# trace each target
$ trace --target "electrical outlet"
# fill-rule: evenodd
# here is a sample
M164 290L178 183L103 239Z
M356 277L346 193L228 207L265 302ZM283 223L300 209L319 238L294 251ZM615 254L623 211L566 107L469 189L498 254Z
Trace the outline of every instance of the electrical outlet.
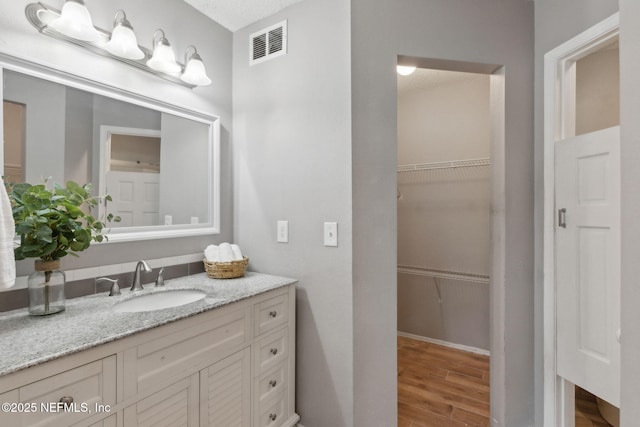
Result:
M278 221L277 222L277 242L284 243L288 243L289 236L288 229L288 221L280 220Z
M164 225L172 225L172 215L165 215L164 218Z
M324 222L324 246L337 247L338 245L338 222Z

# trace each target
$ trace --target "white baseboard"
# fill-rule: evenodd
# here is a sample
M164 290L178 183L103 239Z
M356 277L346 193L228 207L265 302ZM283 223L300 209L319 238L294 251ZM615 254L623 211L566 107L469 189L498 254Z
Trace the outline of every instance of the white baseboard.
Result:
M398 330L397 335L399 336L440 345L456 349L474 353L483 355L490 356L490 351L470 346L460 344L452 343L446 341L430 338L412 334L399 331Z

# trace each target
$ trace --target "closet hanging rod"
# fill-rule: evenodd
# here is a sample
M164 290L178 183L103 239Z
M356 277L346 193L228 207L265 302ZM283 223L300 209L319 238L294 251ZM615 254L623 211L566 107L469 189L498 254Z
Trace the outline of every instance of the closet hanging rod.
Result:
M478 159L459 160L449 161L428 163L401 165L397 166L397 172L408 172L428 170L447 169L470 167L486 166L490 165L490 158L480 158Z
M410 266L398 265L397 268L398 273L424 276L443 279L448 279L478 283L489 284L489 275L474 273L461 272L426 268Z

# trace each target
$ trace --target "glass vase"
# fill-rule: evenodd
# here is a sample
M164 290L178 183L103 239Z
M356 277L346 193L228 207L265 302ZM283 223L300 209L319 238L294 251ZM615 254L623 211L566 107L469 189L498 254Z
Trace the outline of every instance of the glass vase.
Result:
M65 310L65 276L64 272L60 271L60 260L49 261L35 260L35 272L30 275L28 279L29 315L40 316L53 314L61 312Z

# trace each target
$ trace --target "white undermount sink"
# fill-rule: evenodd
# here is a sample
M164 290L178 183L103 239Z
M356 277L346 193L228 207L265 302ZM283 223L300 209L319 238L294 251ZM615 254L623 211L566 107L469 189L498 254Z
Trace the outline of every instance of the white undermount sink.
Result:
M127 312L141 312L152 311L180 306L201 300L208 295L203 291L192 289L178 289L176 290L169 290L142 295L117 303L113 308L114 311L122 313Z

